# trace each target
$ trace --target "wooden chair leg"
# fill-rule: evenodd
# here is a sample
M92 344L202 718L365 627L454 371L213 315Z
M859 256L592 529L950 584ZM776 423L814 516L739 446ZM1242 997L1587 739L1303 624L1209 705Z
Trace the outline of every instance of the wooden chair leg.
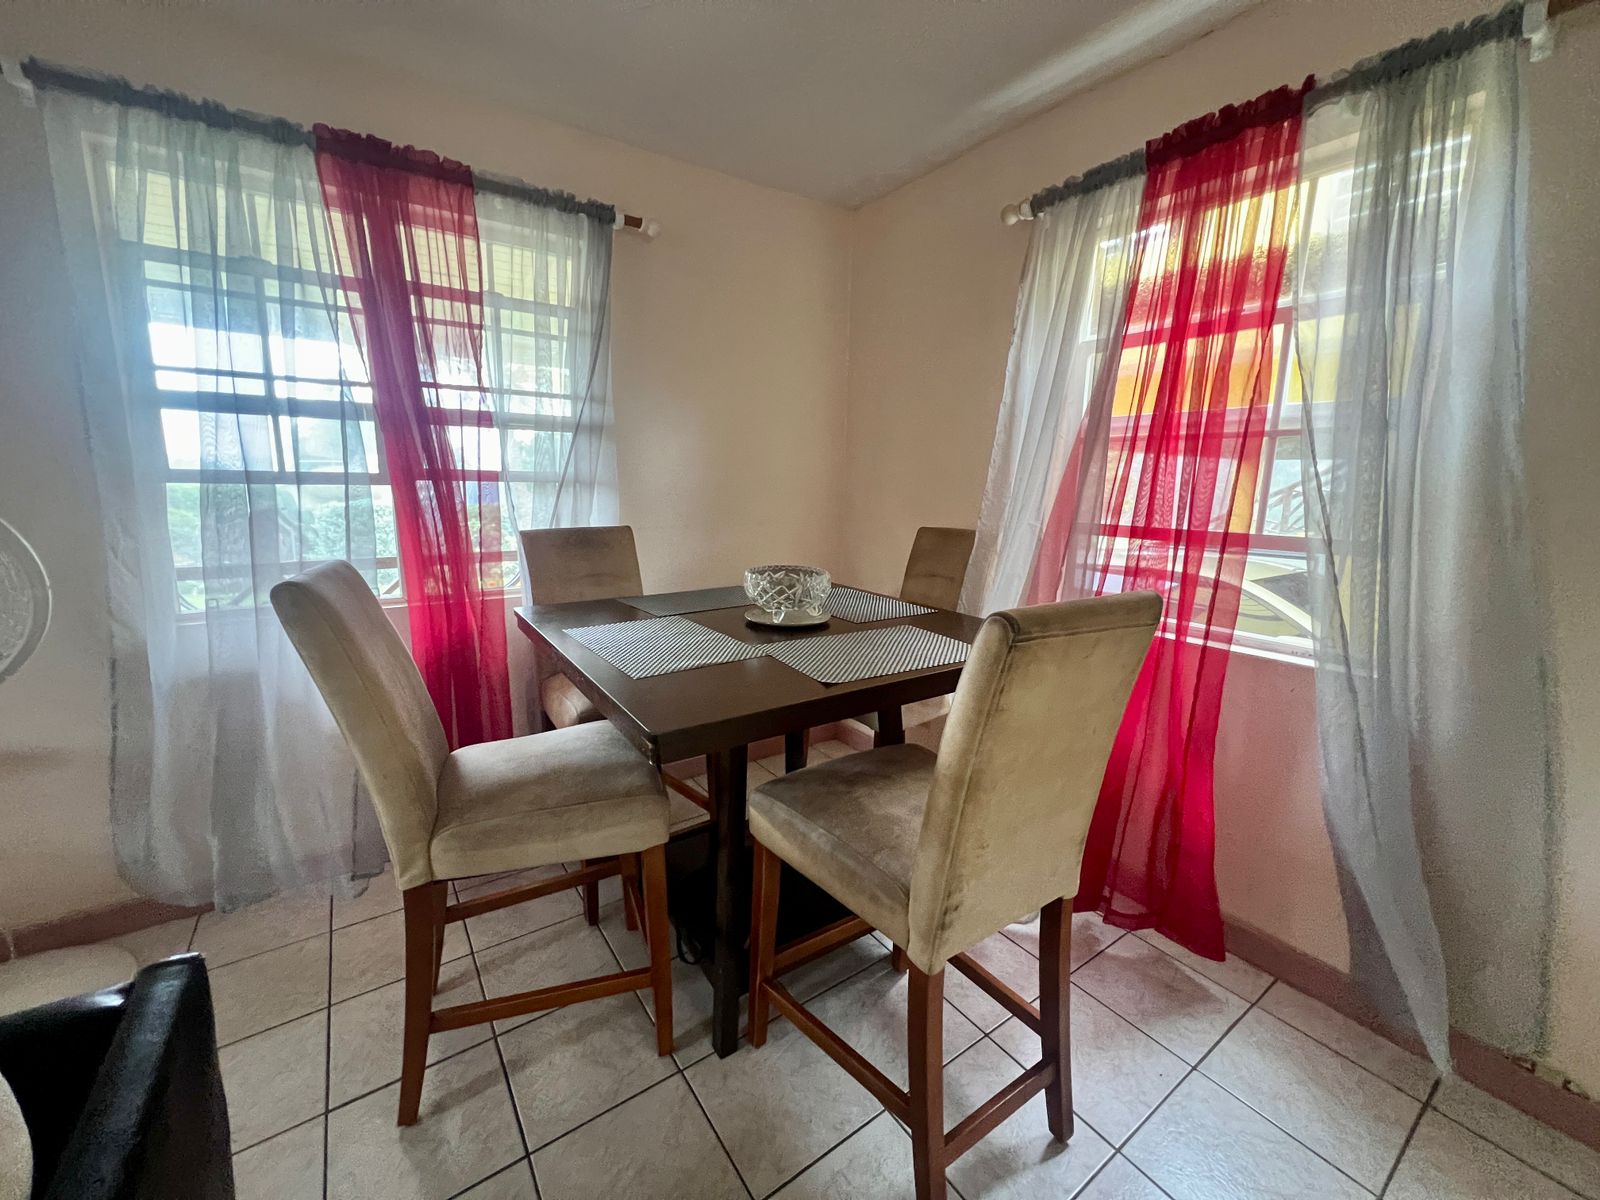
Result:
M655 1012L658 1053L663 1056L671 1054L673 1049L672 971L668 925L665 846L655 846L643 852L641 867L643 882L644 921L650 956L651 982Z
M437 961L436 947L442 944L447 883L434 882L407 889L402 893L405 937L405 971L402 1070L397 1122L402 1127L417 1122L426 1063Z
M916 1200L945 1200L947 1193L945 1176L942 1047L944 970L929 975L911 963L908 968L910 988L908 1019L910 1130L912 1145Z
M896 973L905 974L910 964L909 959L904 950L897 946L893 946L891 952L891 966Z
M1074 1135L1070 1040L1070 971L1071 915L1064 900L1056 899L1042 909L1040 928L1040 1001L1042 1060L1056 1065L1055 1080L1045 1088L1048 1125L1053 1137L1064 1142Z
M751 941L749 958L751 971L748 1002L749 1021L748 1036L752 1047L764 1046L769 1016L769 1003L764 991L764 985L771 977L774 961L782 861L758 841L754 843Z
M637 855L627 854L620 857L621 881L623 897L625 929L629 931L635 931L639 929L638 913L635 904L635 890L638 886L639 876L639 860Z
M599 915L599 887L598 882L591 882L582 885L581 891L584 916L588 924L592 926L598 925ZM581 864L586 867L594 865L595 860L584 859Z

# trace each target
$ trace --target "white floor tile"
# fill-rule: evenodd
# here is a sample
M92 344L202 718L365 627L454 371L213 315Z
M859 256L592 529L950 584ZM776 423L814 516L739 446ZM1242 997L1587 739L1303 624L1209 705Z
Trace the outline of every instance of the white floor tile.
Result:
M1371 1195L1256 1112L1202 1075L1191 1074L1124 1147L1124 1155L1175 1200L1360 1200Z
M189 950L198 917L189 916L108 939L106 944L118 946L133 954L139 966L142 967Z
M326 933L208 971L219 1047L324 1007L328 1001L329 938Z
M1112 1155L1112 1147L1084 1122L1078 1122L1071 1140L1066 1145L1054 1140L1047 1125L1045 1097L1039 1093L952 1165L947 1174L965 1200L999 1198L1026 1200L1039 1196L1070 1196ZM994 1043L985 1038L948 1065L945 1072L945 1122L947 1130L1019 1075L1017 1064Z
M1126 931L1106 924L1096 913L1074 913L1072 919L1072 939L1069 960L1071 970L1075 970L1107 946L1124 936ZM1037 958L1039 952L1039 916L1036 914L1028 920L1012 924L1001 932Z
M1040 991L1039 960L1032 954L1002 934L994 934L969 950L968 955L1029 1001L1036 1001ZM1010 1016L1008 1011L952 965L945 969L945 995L948 1000L983 1031L989 1031L1004 1023Z
M513 1165L461 1194L457 1200L539 1200L528 1161L524 1160Z
M909 991L909 975L894 972L886 959L821 995L807 1005L816 1017L903 1088L908 1082L907 1028ZM943 1040L944 1062L948 1062L979 1040L982 1032L949 1001L944 1004Z
M405 942L403 913L395 912L335 930L332 936L332 999L336 1002L401 979L405 973ZM446 926L443 950L443 961L450 962L470 953L471 948L459 922Z
M219 1056L230 1120L232 1145L236 1152L322 1114L325 1103L327 1034L327 1012L319 1011L221 1048Z
M780 1200L915 1200L915 1193L910 1139L904 1129L887 1112L882 1112L773 1195Z
M1280 981L1274 984L1260 1001L1259 1007L1361 1065L1417 1099L1425 1099L1436 1076L1431 1063L1401 1048L1383 1037Z
M386 868L384 872L368 880L366 888L362 895L348 900L337 898L333 900L333 927L338 928L401 910L403 902L400 890L396 886L392 868Z
M1422 1103L1269 1014L1256 1009L1245 1016L1203 1062L1199 1070L1368 1189L1379 1191L1398 1157Z
M1071 988L1072 1065L1074 1108L1095 1130L1120 1145L1178 1084L1189 1068L1184 1061L1077 987ZM1025 1068L1040 1061L1039 1037L1014 1017L992 1033L992 1037Z
M710 982L700 966L687 964L675 958L672 965L673 977L674 1059L680 1067L686 1068L712 1053L711 1030L713 999ZM642 989L636 995L653 1022L654 1018L653 993ZM740 1029L744 1028L747 1004L740 1000Z
M395 1125L399 1087L396 1083L330 1113L329 1118L328 1200L445 1200L517 1160L524 1153L501 1063L493 1045L481 1045L430 1068L425 1078L419 1122L406 1128Z
M649 966L649 949L642 931L638 929L630 930L626 928L625 911L622 901L618 899L603 905L600 911L599 928L622 967L630 970ZM676 937L669 929L669 952L676 953Z
M329 899L326 889L312 889L285 894L230 913L209 912L201 915L194 934L192 949L205 955L209 968L214 968L306 938L327 933L329 929Z
M1230 954L1221 963L1194 953L1154 930L1135 931L1137 936L1249 1002L1257 1000L1273 982L1273 977L1251 964Z
M533 1162L542 1200L615 1200L626 1197L654 1197L663 1200L746 1200L746 1192L700 1108L681 1077L673 1076L534 1154Z
M1573 1200L1576 1194L1521 1162L1489 1142L1438 1113L1429 1110L1418 1127L1385 1194L1386 1200Z
M399 1079L401 1066L404 1007L404 980L360 994L331 1008L329 1087L330 1104L335 1107ZM477 973L469 957L442 965L439 990L432 999L435 1009L482 999ZM491 1038L490 1026L483 1024L435 1034L428 1041L428 1063L434 1063Z
M500 1043L529 1146L537 1149L676 1071L672 1057L658 1057L653 1024L631 995L618 995L565 1007L500 1037Z
M814 762L815 758L833 759L857 752L854 747L837 738L813 743L811 748Z
M479 952L505 941L559 922L582 912L581 898L575 889L568 888L552 894L468 919L464 924L470 936L474 952ZM531 884L563 874L566 868L559 864L517 873L494 881L491 885L468 889L462 898L471 899L511 887Z
M782 976L781 981L797 999L804 1001L876 964L889 961L890 949L875 938L867 936L848 943L819 958L796 968Z
M318 1200L323 1194L325 1133L323 1119L319 1118L273 1137L234 1156L233 1165L237 1200Z
M1165 1196L1147 1177L1142 1174L1124 1157L1118 1155L1110 1160L1084 1191L1074 1200L1166 1200Z
M778 1019L770 1028L767 1043L758 1050L745 1043L729 1058L706 1056L684 1073L753 1194L762 1197L823 1154L881 1110L879 1103L818 1047L786 1021Z
M1198 1062L1247 1006L1243 1000L1136 937L1123 937L1083 966L1072 978L1084 990L1190 1063Z
M1600 1153L1552 1129L1454 1075L1443 1080L1432 1105L1441 1112L1588 1198L1600 1198Z
M491 998L612 973L621 969L600 929L588 925L580 915L497 945L475 956L485 992ZM498 1032L504 1033L530 1020L541 1019L548 1013L523 1016L494 1023Z

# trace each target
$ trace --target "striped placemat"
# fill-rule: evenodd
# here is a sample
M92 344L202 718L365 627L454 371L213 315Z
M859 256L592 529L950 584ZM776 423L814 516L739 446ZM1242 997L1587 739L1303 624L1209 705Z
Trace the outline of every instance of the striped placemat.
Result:
M679 616L662 617L566 629L567 634L632 678L646 678L688 669L761 657L765 652L763 647L744 643Z
M826 606L830 614L855 623L862 623L927 614L936 610L895 598L862 591L848 587L835 587L829 594Z
M914 626L902 625L770 644L765 652L823 684L835 684L965 662L971 647L967 643Z

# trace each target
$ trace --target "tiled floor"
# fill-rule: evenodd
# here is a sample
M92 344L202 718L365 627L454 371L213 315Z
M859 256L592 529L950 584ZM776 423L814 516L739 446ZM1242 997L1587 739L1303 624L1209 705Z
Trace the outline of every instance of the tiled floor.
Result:
M623 996L433 1038L420 1124L395 1128L400 1026L399 896L385 876L354 902L292 896L237 914L180 921L122 940L145 961L191 947L209 956L241 1197L517 1200L593 1197L910 1197L909 1141L898 1123L802 1035L778 1018L766 1047L720 1060L709 1053L709 987L696 967L675 970L676 1056L656 1057L648 996ZM1067 1147L1050 1142L1039 1097L957 1162L949 1178L958 1197L1079 1197L1083 1200L1388 1197L1392 1200L1600 1200L1600 1157L1456 1080L1436 1084L1429 1066L1244 963L1199 961L1155 935L1126 935L1081 916L1075 919L1072 1011L1077 1132ZM441 1001L449 1003L639 964L644 950L610 898L599 929L584 924L575 894L557 895L474 921L447 942ZM791 975L792 990L890 1075L905 1081L905 980L887 968L887 948L869 937ZM1035 1036L952 972L945 1007L947 1123L955 1122L1038 1054ZM1037 996L1037 929L1019 924L978 949L984 963L1030 997Z

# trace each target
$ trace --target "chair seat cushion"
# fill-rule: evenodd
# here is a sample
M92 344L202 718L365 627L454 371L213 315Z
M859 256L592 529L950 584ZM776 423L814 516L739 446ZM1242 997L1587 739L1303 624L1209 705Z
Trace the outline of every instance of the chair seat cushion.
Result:
M667 842L668 806L657 771L609 723L601 722L466 747L451 753L440 774L437 821L430 846L434 879L454 878L634 852Z
M909 939L909 897L912 868L936 760L932 753L915 745L895 745L839 758L763 783L749 798L749 826L761 843L903 948Z
M569 678L562 674L554 674L544 680L540 687L541 704L554 728L565 728L602 719L603 715Z

